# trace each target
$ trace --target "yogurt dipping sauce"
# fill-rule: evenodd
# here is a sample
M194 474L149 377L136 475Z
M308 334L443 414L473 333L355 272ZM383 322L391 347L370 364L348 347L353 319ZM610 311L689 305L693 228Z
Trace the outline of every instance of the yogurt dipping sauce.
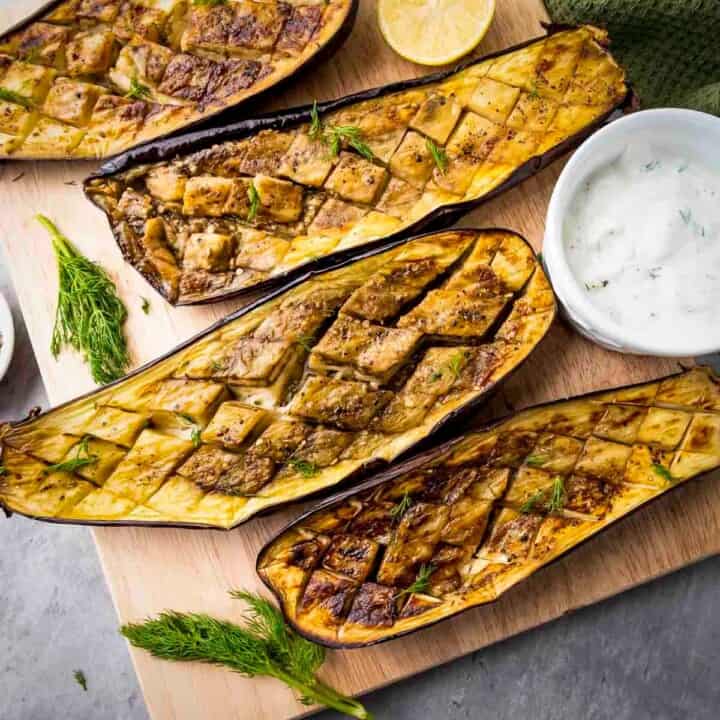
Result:
M658 345L680 334L687 345L720 344L720 169L705 164L704 159L660 144L633 141L614 161L601 166L576 189L563 223L563 241L570 270L594 307L619 326L632 331L639 344Z

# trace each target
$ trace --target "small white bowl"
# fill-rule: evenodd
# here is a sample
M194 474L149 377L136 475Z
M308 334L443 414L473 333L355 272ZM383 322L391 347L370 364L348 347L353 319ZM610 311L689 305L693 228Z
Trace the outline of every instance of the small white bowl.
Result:
M543 250L543 262L561 306L572 325L582 334L605 348L627 353L674 357L687 357L714 353L720 349L717 342L698 345L685 344L681 332L662 344L638 342L631 330L615 322L592 303L571 269L566 255L563 234L563 224L577 190L594 172L617 159L629 144L640 139L705 158L708 163L720 168L720 118L697 111L681 109L654 109L634 113L609 124L594 134L582 144L565 166L553 191L547 214Z
M8 304L4 296L0 292L0 380L5 376L11 361L13 354L15 337L14 326L11 312Z

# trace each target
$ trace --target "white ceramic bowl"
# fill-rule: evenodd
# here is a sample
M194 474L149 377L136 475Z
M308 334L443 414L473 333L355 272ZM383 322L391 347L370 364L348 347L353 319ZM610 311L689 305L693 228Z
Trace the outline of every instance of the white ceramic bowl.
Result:
M4 296L0 292L0 333L1 337L0 352L0 380L4 377L10 364L13 354L15 337L13 320L9 306Z
M693 345L683 341L682 332L660 344L638 342L631 331L612 320L589 300L584 289L572 273L565 251L563 224L576 192L589 176L600 168L616 160L630 143L639 138L654 144L662 144L673 150L704 159L707 164L720 168L720 118L696 111L680 109L655 109L634 113L609 124L587 139L574 154L563 170L554 189L548 209L543 249L543 261L561 306L569 320L580 333L608 349L629 353L676 357L687 357L714 353L720 350L720 343L710 340L704 345Z

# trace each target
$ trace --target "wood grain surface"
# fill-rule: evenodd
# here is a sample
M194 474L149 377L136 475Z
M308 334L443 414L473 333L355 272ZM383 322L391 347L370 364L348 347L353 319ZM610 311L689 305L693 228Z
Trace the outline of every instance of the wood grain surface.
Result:
M629 518L505 595L501 600L414 635L370 649L331 653L322 673L344 691L359 694L448 661L720 551L720 488L717 475L681 488ZM240 305L236 302L201 308L171 308L123 261L102 215L82 197L81 180L95 165L91 163L44 162L0 165L0 223L1 237L50 400L55 405L93 387L82 360L68 352L55 361L49 351L57 286L55 263L48 238L33 218L39 211L53 218L85 254L101 263L112 274L129 309L127 332L135 365L147 362ZM202 611L237 620L241 607L224 592L230 587L261 588L254 570L256 552L269 537L304 508L297 506L229 532L130 528L96 529L95 538L120 619L136 620L167 608ZM249 680L219 669L158 661L134 650L133 658L153 720L217 718L286 719L308 712L281 683L268 679ZM595 347L558 323L544 344L484 412L485 416L559 397L652 378L676 369L675 362L613 354ZM264 105L264 109L333 97L391 81L421 75L428 71L398 58L383 42L377 29L374 0L363 0L353 35L332 61L304 76ZM545 209L561 164L556 165L465 218L463 226L507 226L525 234L537 249L541 247ZM540 34L544 14L540 0L498 0L496 20L478 52L487 53ZM4 27L40 4L37 0L0 0L0 23ZM151 300L149 316L140 310L144 296Z

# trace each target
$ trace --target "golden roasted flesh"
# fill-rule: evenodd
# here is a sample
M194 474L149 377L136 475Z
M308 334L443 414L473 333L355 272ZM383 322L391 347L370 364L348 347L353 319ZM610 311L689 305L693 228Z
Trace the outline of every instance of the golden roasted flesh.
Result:
M51 10L0 38L0 158L102 158L190 125L262 92L292 74L340 35L351 24L355 7L353 0L232 0L214 3L189 0L67 0L54 4Z
M28 421L1 430L0 506L36 518L81 522L176 524L228 528L278 504L301 498L359 474L371 463L389 461L435 430L442 422L481 399L532 351L546 333L555 315L554 296L531 248L511 231L458 230L426 235L299 284L226 320L197 339L128 378ZM439 292L444 296L442 324L422 310Z
M585 27L554 34L493 58L477 61L461 71L433 78L399 91L387 91L373 99L348 101L320 118L325 135L312 125L283 120L276 129L264 129L162 162L138 165L136 159L119 171L108 171L86 181L86 194L104 210L125 256L172 304L208 301L272 282L316 260L419 228L446 206L464 209L532 173L604 119L627 98L624 74L606 49L604 33ZM343 138L335 155L331 144L332 128L355 128L356 136ZM359 138L365 158L351 142Z
M709 368L697 368L647 384L613 390L531 408L486 429L465 436L364 484L361 488L296 521L265 547L258 560L258 573L279 599L286 616L303 635L334 647L368 645L418 629L477 605L491 602L515 584L633 510L683 482L720 466L720 379Z

